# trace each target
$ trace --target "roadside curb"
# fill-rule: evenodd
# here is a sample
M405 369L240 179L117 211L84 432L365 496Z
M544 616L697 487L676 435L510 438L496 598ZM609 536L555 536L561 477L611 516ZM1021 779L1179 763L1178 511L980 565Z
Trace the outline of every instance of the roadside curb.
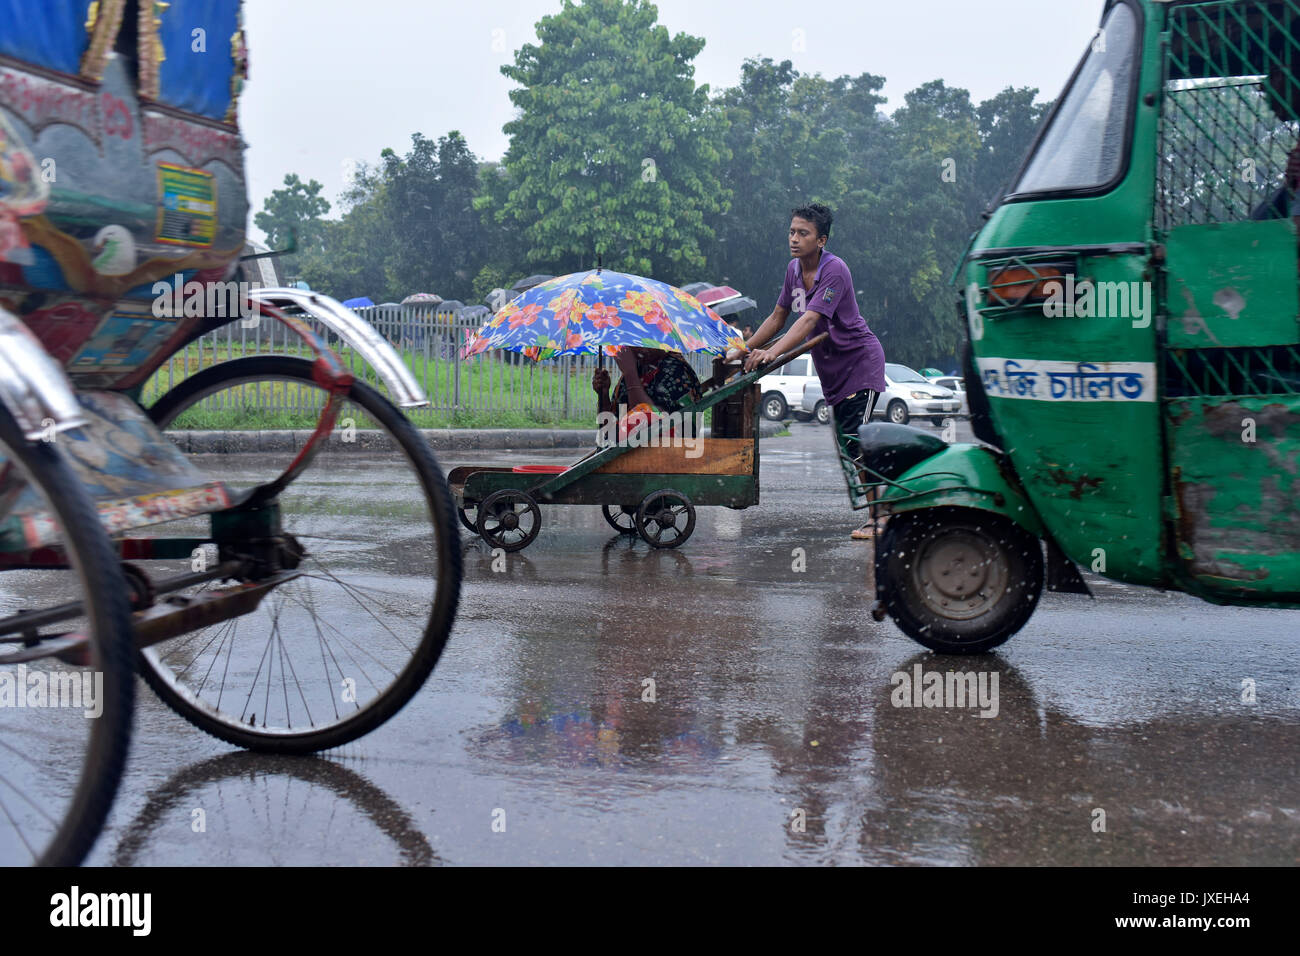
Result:
M583 429L418 429L434 451L575 449L596 447L597 431ZM273 430L251 431L177 430L166 433L184 452L192 454L220 454L294 451L302 446L312 434L310 430ZM337 428L330 440L330 445L359 451L378 450L387 444L382 433L376 430L353 430L353 441L345 441ZM764 420L760 422L760 438L770 438L788 426Z

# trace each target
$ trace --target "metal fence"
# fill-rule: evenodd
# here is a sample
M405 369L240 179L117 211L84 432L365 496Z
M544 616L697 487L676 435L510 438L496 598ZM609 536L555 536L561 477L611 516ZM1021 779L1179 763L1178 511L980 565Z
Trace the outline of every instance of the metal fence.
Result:
M467 358L462 353L471 333L478 330L492 315L485 306L471 306L445 312L429 305L393 307L375 306L356 310L402 355L431 402L431 407L407 412L417 425L424 419L446 419L446 411L469 414L514 413L542 424L557 421L590 420L594 426L598 400L591 388L592 374L600 360L594 355L568 356L537 362L518 353L494 351ZM262 354L306 354L300 339L278 322L262 320L251 328L238 321L199 338L165 364L145 388L146 404L198 370L229 359ZM309 412L320 400L308 390L258 391L256 403L269 411ZM382 389L382 384L343 341L315 322L316 329L367 382ZM712 355L702 353L685 356L702 380L712 374ZM618 376L611 360L603 360L616 382Z

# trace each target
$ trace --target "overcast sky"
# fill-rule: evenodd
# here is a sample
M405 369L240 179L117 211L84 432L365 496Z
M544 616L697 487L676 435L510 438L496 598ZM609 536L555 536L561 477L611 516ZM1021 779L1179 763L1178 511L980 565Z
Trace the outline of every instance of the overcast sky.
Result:
M386 146L404 155L416 130L434 139L457 128L480 159L500 159L509 143L500 128L511 117L510 81L498 71L522 44L536 41L535 22L561 9L561 0L249 0L244 4L251 74L240 108L253 210L291 172L322 182L327 199L336 202L348 161L373 162ZM977 103L1008 86L1039 88L1041 100L1056 97L1099 23L1103 0L817 0L808 4L765 0L659 0L659 21L672 32L705 37L706 45L696 60L696 81L716 90L737 84L745 57L791 59L798 71L830 77L867 72L886 76L887 112L899 107L906 92L935 77L968 90Z

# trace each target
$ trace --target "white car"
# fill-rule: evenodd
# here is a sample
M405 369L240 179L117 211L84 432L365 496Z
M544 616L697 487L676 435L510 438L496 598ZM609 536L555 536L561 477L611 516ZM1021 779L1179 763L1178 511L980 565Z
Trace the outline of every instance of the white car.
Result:
M884 418L896 424L906 424L913 418L927 418L940 428L946 419L960 414L964 405L964 393L957 393L925 378L915 371L899 364L887 363L885 367L886 391L879 397L873 417ZM788 363L762 380L764 390L760 405L764 417L776 421L784 420L793 414L797 417L811 417L823 424L829 423L832 414L824 401L821 386L808 356L803 356Z
M816 375L810 356L805 355L792 360L759 381L763 390L759 404L764 418L774 421L786 420L792 409L803 409L805 387L811 383L820 385L820 381Z
M945 420L960 413L964 396L960 396L952 390L922 376L911 368L893 363L886 363L885 374L887 389L879 398L874 414L896 424L906 424L913 418L928 418L936 427L942 427Z
M957 413L959 417L969 418L969 405L967 400L964 377L956 376L940 376L931 380L933 384L950 389L960 400L960 407Z

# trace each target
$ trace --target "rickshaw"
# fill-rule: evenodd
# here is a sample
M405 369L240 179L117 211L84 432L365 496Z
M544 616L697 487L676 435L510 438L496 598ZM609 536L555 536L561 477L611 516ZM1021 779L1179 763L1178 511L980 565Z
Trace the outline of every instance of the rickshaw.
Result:
M492 548L514 553L530 545L539 534L542 522L539 504L600 506L605 520L618 534L639 535L651 548L678 548L690 538L696 526L696 505L725 506L740 511L759 503L759 394L756 381L812 349L827 337L824 333L751 372L740 374L739 362L715 361L713 377L705 384L703 397L680 410L683 423L702 421L704 413L712 409L711 434L705 439L687 425L690 435L673 435L648 423L620 440L599 447L570 465L464 466L455 469L447 476L462 524Z
M919 643L945 654L979 653L1000 645L1028 621L1044 588L1086 594L1080 566L1118 582L1189 593L1215 604L1300 607L1300 341L1296 226L1283 178L1300 119L1300 3L1295 0L1109 0L1094 38L1011 183L987 217L959 268L964 289L957 306L969 336L964 367L976 444L948 444L927 433L882 423L862 428L863 459L843 463L855 504L889 516L875 557L876 619L888 616Z
M400 357L365 323L328 297L296 289L256 289L239 282L248 208L236 105L247 65L236 0L172 0L169 4L120 0L0 0L0 571L0 861L74 865L89 851L112 802L127 752L136 670L168 706L205 732L241 747L273 753L307 753L344 745L386 721L419 690L441 654L455 618L462 559L447 482L428 446L399 409L426 402ZM256 455L190 455L183 433L166 430L216 411L236 422L269 393L292 399L316 424L279 453L261 445L255 430L231 445ZM294 355L245 355L205 367L186 347L203 333L233 322L252 340L273 324L289 329L300 344ZM347 442L360 433L380 455L365 462L378 484L364 499L342 493L341 477L360 474ZM178 353L191 373L169 388L156 371ZM371 367L384 391L358 380Z

